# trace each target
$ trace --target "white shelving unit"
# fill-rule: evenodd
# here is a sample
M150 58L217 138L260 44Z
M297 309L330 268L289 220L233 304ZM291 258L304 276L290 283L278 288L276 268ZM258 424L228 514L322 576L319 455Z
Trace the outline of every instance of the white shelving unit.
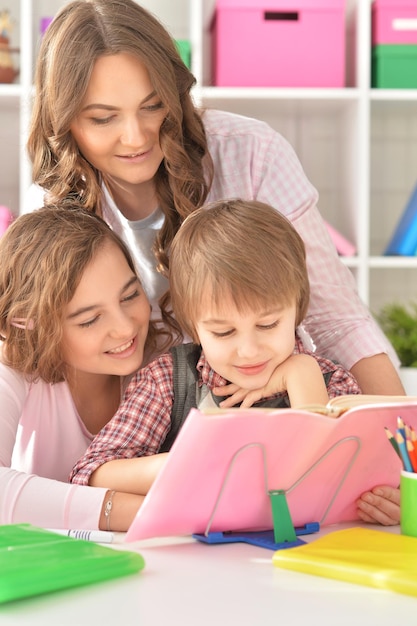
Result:
M387 301L417 299L417 257L386 257L383 253L417 179L417 90L379 90L370 88L371 24L371 0L347 0L347 87L342 89L228 88L213 87L210 83L210 42L209 27L216 0L142 0L141 4L158 16L176 38L190 38L192 46L192 70L199 82L193 94L196 102L206 107L219 108L263 119L287 138L294 147L309 178L320 192L319 207L325 219L357 245L357 255L342 259L355 276L361 297L375 312ZM31 97L33 64L39 40L39 17L52 15L65 3L61 0L20 0L11 4L11 14L17 25L13 43L21 48L19 85L0 85L0 136L8 151L3 153L0 171L0 204L6 204L16 212L23 209L23 199L31 178L30 167L25 155L25 145Z
M324 218L356 245L357 255L342 259L355 275L360 296L376 313L386 301L417 299L417 257L390 257L382 255L417 180L417 90L379 90L370 88L371 68L371 0L346 0L347 44L347 87L342 89L217 88L210 85L210 44L209 27L216 0L194 0L191 4L191 28L193 47L193 71L199 82L195 95L198 102L204 106L224 109L264 119L288 139L294 147L309 178L320 192L319 208Z

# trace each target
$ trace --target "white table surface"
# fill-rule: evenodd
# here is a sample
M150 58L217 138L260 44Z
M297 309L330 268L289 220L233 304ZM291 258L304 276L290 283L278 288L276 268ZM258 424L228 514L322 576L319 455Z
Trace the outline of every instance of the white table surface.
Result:
M392 626L399 623L415 624L417 619L417 598L395 593L280 569L272 565L272 551L241 543L222 545L206 545L189 538L168 538L143 541L128 544L122 543L123 535L118 535L115 549L132 549L141 553L147 563L140 573L105 582L37 597L0 606L0 624L40 626L50 625L93 626L273 626L284 626L316 624L320 626ZM326 526L319 534L311 535L310 540L333 530L344 528L351 525ZM387 530L399 533L398 526Z

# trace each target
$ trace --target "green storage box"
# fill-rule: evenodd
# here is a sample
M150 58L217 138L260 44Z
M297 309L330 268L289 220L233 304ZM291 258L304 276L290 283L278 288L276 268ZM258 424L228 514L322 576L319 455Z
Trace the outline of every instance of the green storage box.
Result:
M143 569L145 562L141 555L132 551L117 550L85 540L67 537L27 524L0 525L0 604L32 596L107 580L139 572Z
M374 47L372 51L372 87L381 88L406 88L410 89L417 88L417 45L411 44L381 44Z
M191 67L191 46L189 40L179 40L179 39L175 41L177 48L182 60L189 70Z

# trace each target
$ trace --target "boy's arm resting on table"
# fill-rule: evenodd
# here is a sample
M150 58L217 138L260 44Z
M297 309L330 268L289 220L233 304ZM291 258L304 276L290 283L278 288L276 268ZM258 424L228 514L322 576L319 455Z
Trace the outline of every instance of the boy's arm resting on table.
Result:
M96 435L84 455L75 465L70 475L70 482L86 485L100 486L141 495L145 495L165 460L166 454L157 454L171 426L171 413L173 397L172 370L156 365L152 370L151 366L139 371L129 384L122 402L117 412L104 428ZM159 360L172 358L165 355Z
M99 466L91 475L89 481L90 486L105 487L119 491L145 496L160 471L165 463L168 453L161 453L148 456L133 458L111 460Z
M364 521L370 523L379 523L383 525L394 525L400 522L400 489L388 486L378 486L370 491L364 493L357 501L358 513L359 517Z

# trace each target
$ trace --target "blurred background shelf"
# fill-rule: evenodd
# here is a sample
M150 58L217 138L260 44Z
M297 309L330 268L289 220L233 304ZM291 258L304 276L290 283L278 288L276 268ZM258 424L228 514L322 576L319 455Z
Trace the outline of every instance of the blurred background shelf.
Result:
M356 256L342 259L354 274L360 295L373 311L378 311L382 305L393 300L407 301L417 295L417 259L413 257L388 257L383 254L417 179L417 89L371 89L371 0L346 0L346 88L218 87L211 85L211 47L210 26L215 5L213 0L142 0L141 4L153 12L167 27L175 39L188 39L191 43L191 68L198 81L193 93L196 103L206 107L219 108L265 120L286 137L295 149L307 175L320 193L319 208L324 218L357 247ZM10 10L14 25L12 44L20 49L19 59L20 71L16 84L0 86L0 139L3 147L0 171L0 203L9 206L16 214L23 210L25 193L31 181L31 172L25 149L32 91L33 64L40 40L40 17L53 16L65 2L58 0L10 0Z

